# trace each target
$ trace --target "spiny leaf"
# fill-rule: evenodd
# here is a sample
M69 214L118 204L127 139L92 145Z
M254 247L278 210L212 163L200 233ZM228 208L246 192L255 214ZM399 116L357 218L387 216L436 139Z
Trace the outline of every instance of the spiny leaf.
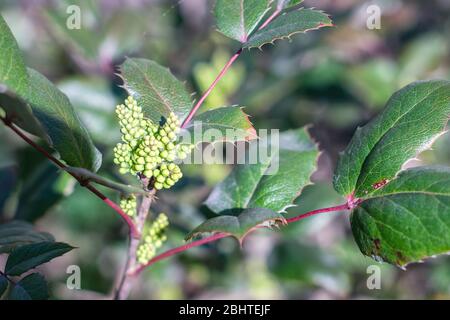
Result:
M66 253L75 248L65 243L55 242L41 242L20 246L12 251L9 256L5 268L5 274L13 276L18 276L25 272Z
M93 182L102 185L111 189L116 190L124 194L134 194L147 195L149 192L144 190L140 187L130 185L126 185L121 183L116 182L101 176L83 168L68 167L65 171L75 174L83 180Z
M376 191L377 188L394 177L406 161L414 157L431 146L438 136L443 134L450 115L450 82L446 81L432 80L434 81L414 82L393 95L383 112L365 126L357 130L349 145L338 161L333 183L336 190L345 196L355 193L355 197L365 197Z
M9 253L16 247L26 244L42 242L55 241L52 235L48 233L35 231L32 225L26 222L22 221L13 221L8 223L0 225L0 253Z
M186 91L182 83L175 78L169 70L150 60L133 58L133 59L128 58L121 66L121 74L124 79L124 87L128 92L138 103L142 108L145 116L157 123L161 120L161 117L167 118L171 111L175 113L182 122L192 108L192 101L190 96Z
M450 252L450 168L436 167L420 167L401 172L396 178L384 187L372 193L370 197L366 199L352 212L351 219L352 230L356 241L362 253L377 259L401 266L440 254Z
M243 48L259 48L268 43L272 43L276 40L288 38L297 33L305 33L308 31L319 29L328 26L332 26L332 22L328 15L320 11L309 9L302 9L293 11L286 12L277 18L264 28L254 33L243 46Z
M257 208L243 210L238 216L224 215L209 219L196 228L186 236L186 240L190 240L194 237L207 233L224 233L232 236L242 243L246 235L252 230L261 226L268 227L279 224L284 224L285 220L282 215L269 209Z
M244 43L247 41L249 35L254 31L258 24L268 11L271 0L216 0L215 13L217 25L219 31L228 37Z
M34 273L27 276L15 284L9 295L9 300L45 300L49 298L47 284L44 277L38 273Z
M310 138L305 128L288 131L280 134L279 144L272 144L273 149L271 155L265 147L256 142L251 145L248 155L259 155L258 163L237 165L227 178L215 187L205 203L213 211L220 214L237 213L246 208L266 208L278 212L285 210L299 194L304 187L310 183L310 176L315 171L318 154L317 148ZM263 157L264 153L267 153L267 157ZM276 148L279 147L278 155Z
M204 112L195 117L186 128L188 131L191 139L191 143L196 144L202 142L230 141L230 142L251 140L257 138L257 134L248 117L239 107L223 107Z

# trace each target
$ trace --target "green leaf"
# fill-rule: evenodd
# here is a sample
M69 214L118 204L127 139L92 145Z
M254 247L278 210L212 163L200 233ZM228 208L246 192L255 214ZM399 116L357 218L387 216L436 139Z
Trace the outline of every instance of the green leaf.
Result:
M264 28L254 33L243 46L243 48L261 48L264 44L272 43L276 40L286 39L297 33L305 33L312 30L316 30L328 26L332 26L332 22L328 15L320 11L309 9L302 9L293 11L286 12L277 18Z
M252 230L259 227L270 227L279 224L285 224L285 219L281 214L268 209L258 208L251 208L243 211L238 216L224 215L209 219L196 228L186 236L186 240L189 240L197 236L207 233L224 233L233 236L242 243L246 235Z
M121 65L121 74L124 79L124 87L128 92L138 103L142 108L145 115L150 119L158 123L162 117L167 118L170 112L174 112L182 122L192 108L192 101L190 96L186 91L182 83L175 78L168 69L161 66L154 61L143 59L129 58Z
M9 300L45 300L49 298L47 284L44 277L38 273L34 273L27 276L15 284L9 295Z
M29 78L23 58L17 43L11 31L2 16L0 16L0 103L0 107L6 111L7 117L29 132L41 137L45 137L45 134L37 121L32 114L31 108L27 105L17 101L16 97L27 93L29 89Z
M66 94L95 142L105 145L114 145L120 138L120 132L117 128L117 116L114 111L117 101L108 79L99 77L87 76L78 76L67 78L58 83L58 87L62 92Z
M73 173L80 177L84 180L96 183L120 192L124 194L131 194L148 195L148 191L144 190L140 187L130 185L126 185L121 183L116 182L101 176L85 169L81 168L68 167L65 171Z
M41 217L51 208L66 196L70 194L73 188L73 180L70 176L65 174L51 163L49 162L42 162L26 180L20 191L17 209L15 218L32 222L35 221Z
M0 60L0 82L8 88L12 88L18 94L22 94L28 91L28 74L18 45L3 17L0 16L0 48L2 53Z
M413 158L423 151L429 148L436 139L443 133L450 114L450 81L434 81L416 82L400 90L392 96L383 112L365 126L357 130L345 152L341 155L335 172L333 184L336 190L343 195L347 196L354 193L355 197L366 197L375 191L379 185L393 178L407 160Z
M5 274L13 276L18 276L25 272L66 253L75 248L65 243L55 242L41 242L20 246L12 251L9 256L5 268Z
M48 233L35 231L32 225L26 222L20 221L13 221L8 223L0 225L0 253L9 253L15 248L22 245L26 244L43 242L54 241L54 239L52 235Z
M316 146L310 138L306 130L302 128L285 132L280 134L278 156L276 150L277 146L273 144L274 153L267 153L269 157L261 157L261 153L256 164L248 164L237 165L226 179L215 187L205 203L213 211L221 214L230 213L239 213L242 209L251 208L266 208L276 212L284 211L300 193L305 186L310 183L310 177L316 168L318 153ZM264 146L254 143L248 153L256 155L256 148L265 153Z
M195 117L186 128L188 131L190 138L190 142L196 144L202 142L230 141L231 142L252 140L257 138L257 133L249 119L248 115L244 113L242 109L238 107L223 107L204 112Z
M255 29L261 20L270 9L269 5L271 1L269 0L216 0L215 13L218 30L226 36L230 38L234 39L243 43L247 41L248 37Z
M420 167L401 172L398 177L382 188L372 193L370 197L366 199L352 212L351 219L352 230L356 241L362 253L376 259L388 262L402 267L411 262L416 262L429 257L450 252L450 168L438 167Z
M50 139L52 145L66 163L71 166L82 167L93 171L97 171L101 164L101 155L94 145L89 134L76 113L67 97L59 90L45 77L33 69L28 69L30 77L30 94L24 99L31 104L34 115L40 122Z
M297 5L303 2L303 0L278 0L277 7L279 10L290 7Z
M8 279L4 276L0 274L0 298L1 298L3 294L4 294L8 287L9 282Z

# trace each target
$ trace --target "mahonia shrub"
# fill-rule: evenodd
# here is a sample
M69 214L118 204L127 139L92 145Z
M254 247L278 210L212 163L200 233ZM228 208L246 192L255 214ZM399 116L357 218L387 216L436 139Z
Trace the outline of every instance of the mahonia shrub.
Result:
M406 169L405 163L430 147L446 130L450 114L450 82L446 80L417 81L394 93L383 111L363 127L357 129L347 148L340 155L331 184L346 202L336 206L314 210L301 215L286 217L286 209L294 206L294 201L311 182L311 175L316 171L319 151L306 127L280 132L277 154L255 164L242 162L234 166L229 175L214 187L203 204L214 214L186 235L186 240L199 239L164 252L158 252L168 241L167 234L171 212L154 215L150 207L158 198L156 194L174 186L183 176L180 166L196 145L223 142L247 142L251 151L263 144L244 109L238 106L209 106L207 111L199 112L203 103L232 65L243 53L299 35L333 25L329 16L320 10L301 8L298 1L269 1L216 0L214 12L218 31L239 44L239 48L226 64L212 84L195 104L183 84L166 68L153 61L140 58L126 58L119 68L128 97L116 108L117 128L121 133L121 140L114 148L114 162L120 174L131 175L137 179L136 185L114 181L98 174L103 158L67 96L39 72L26 66L16 40L4 19L0 16L0 119L12 131L109 206L123 219L130 231L125 269L114 291L114 298L123 299L128 297L132 279L155 263L187 249L227 237L233 237L242 244L247 236L258 229L286 225L323 212L350 211L350 224L354 238L363 254L404 268L407 264L450 251L450 239L447 227L450 223L450 169L446 167L421 167ZM31 224L18 221L12 221L0 227L0 251L9 254L4 270L0 272L0 297L4 295L11 299L44 299L48 297L46 281L38 272L25 273L75 248L55 240L52 235L34 230ZM220 133L221 137L195 137L185 141L181 139L182 130L191 133L197 129L199 124ZM116 191L121 201L117 204L99 190L96 185ZM22 131L42 139L52 151L40 145ZM235 133L230 137L226 135L227 129ZM11 277L21 277L16 282Z

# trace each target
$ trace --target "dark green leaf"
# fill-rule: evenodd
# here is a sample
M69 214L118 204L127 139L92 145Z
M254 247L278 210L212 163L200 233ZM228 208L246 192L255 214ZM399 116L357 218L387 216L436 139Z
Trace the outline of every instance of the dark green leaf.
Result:
M86 129L75 112L68 98L60 91L47 79L35 70L29 69L31 90L30 94L25 100L29 102L35 115L50 138L52 146L57 150L61 157L69 166L82 167L93 171L97 171L101 164L101 154L95 147Z
M195 117L186 128L190 134L191 142L195 144L203 142L232 141L230 142L251 140L257 138L257 134L249 119L248 115L243 112L241 108L237 107L222 107L202 113ZM200 134L196 134L197 131Z
M54 239L52 235L48 233L35 231L32 225L26 222L20 221L13 221L8 223L0 225L0 253L9 253L16 247L26 244L43 242L54 241Z
M124 194L136 194L145 195L149 192L144 190L140 187L129 185L127 185L110 180L92 172L82 168L68 167L66 171L73 173L80 177L84 180L93 182L102 185L111 189L116 190Z
M32 222L43 216L47 211L61 200L72 191L73 180L70 176L65 174L51 163L49 162L44 162L35 170L31 176L27 178L19 194L19 199L15 218Z
M66 253L75 248L65 243L53 242L42 242L40 243L35 243L21 246L13 250L9 256L5 268L5 272L7 275L18 276L25 272Z
M278 212L284 211L300 193L305 186L310 183L310 177L316 168L318 153L316 146L311 140L305 128L285 132L280 134L279 145L279 155L277 156L275 147L272 154L268 152L268 157L259 157L257 164L249 164L237 165L228 177L215 187L205 203L211 210L217 213L237 213L246 208L266 208ZM264 146L259 146L256 140L248 154L256 154L257 148L264 153Z
M121 65L121 73L124 80L124 87L128 92L138 103L142 108L145 116L157 123L161 120L161 116L167 118L170 112L174 112L182 122L192 108L192 101L190 96L186 91L182 83L175 78L168 69L161 66L155 62L150 60L132 58L134 59L128 59Z
M248 37L255 29L261 20L270 9L269 5L271 1L267 0L216 0L215 13L218 30L226 36L244 43L247 41Z
M267 209L257 208L243 210L238 216L224 215L209 219L196 228L190 233L187 235L186 240L190 240L194 237L207 233L224 233L232 236L242 242L247 234L252 230L259 227L270 227L279 224L285 223L284 217L278 213Z
M450 81L435 81L416 82L404 88L392 96L383 112L365 126L358 129L349 145L338 161L333 181L335 189L343 195L347 196L354 193L356 197L364 197L372 193L385 182L393 178L407 160L413 158L423 151L429 148L436 139L443 133L450 114Z
M9 295L9 300L44 300L48 299L48 289L47 284L44 277L38 273L34 273L27 276L15 284Z
M3 294L4 294L8 287L9 282L8 279L4 276L0 274L0 298L1 298Z
M372 193L370 197L366 199L352 212L351 221L353 234L358 245L363 253L376 259L385 261L400 266L404 266L409 263L419 261L431 256L450 252L450 168L420 167L401 172L398 177L382 188Z
M4 212L3 208L4 208L6 202L14 190L16 182L17 182L17 175L13 166L8 166L0 168L0 217Z
M245 48L260 48L265 44L272 43L276 40L285 39L290 39L291 36L298 33L306 33L307 31L316 30L328 26L332 26L332 22L328 15L320 11L309 9L302 9L298 10L287 12L277 18L266 27L254 33L243 46Z

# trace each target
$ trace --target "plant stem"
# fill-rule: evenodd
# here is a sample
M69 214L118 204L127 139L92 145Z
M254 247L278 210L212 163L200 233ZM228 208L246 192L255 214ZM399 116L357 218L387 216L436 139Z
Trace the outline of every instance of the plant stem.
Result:
M227 72L232 65L238 58L242 54L243 50L241 47L230 59L210 86L200 99L191 110L187 117L183 122L181 126L184 129L192 119L195 114L212 91ZM281 10L276 9L270 17L260 26L258 30L260 30L264 28L271 22L280 14Z
M278 16L281 12L281 10L280 9L276 9L270 17L257 29L260 30L264 28Z
M151 189L151 190L147 196L143 196L137 215L135 224L138 231L141 237L137 238L130 238L125 267L122 275L116 290L115 299L124 300L128 297L134 282L134 277L132 276L132 272L136 267L137 259L136 255L139 244L140 243L143 231L152 202L153 198L155 194L155 189ZM146 178L141 180L145 188L147 187L149 180Z
M93 186L87 181L79 177L79 176L72 172L67 171L67 166L59 160L53 156L42 147L37 144L29 138L13 123L9 120L3 117L0 117L4 124L8 127L27 143L47 158L57 166L68 173L80 183L80 185L86 188L94 194L115 211L116 211L127 224L129 228L131 237L135 238L139 237L139 233L136 228L132 219L115 203Z
M218 233L211 236L195 241L186 244L169 250L155 257L143 265L138 266L137 268L133 270L131 274L135 276L139 274L148 267L159 261L192 248L224 238L231 235L223 233ZM304 219L308 217L322 213L340 211L346 211L350 210L348 203L332 207L314 210L297 216L286 220L288 224ZM256 228L250 232L259 229Z
M240 48L230 59L210 86L193 108L191 110L186 118L183 122L181 126L183 128L185 128L190 121L191 121L195 114L209 95L216 86L217 84L227 72L231 66L241 54L242 52L242 48Z
M338 206L320 209L314 210L285 220L288 224L291 223L301 220L308 217L322 213L332 212L339 211L345 211L350 209L347 203Z

